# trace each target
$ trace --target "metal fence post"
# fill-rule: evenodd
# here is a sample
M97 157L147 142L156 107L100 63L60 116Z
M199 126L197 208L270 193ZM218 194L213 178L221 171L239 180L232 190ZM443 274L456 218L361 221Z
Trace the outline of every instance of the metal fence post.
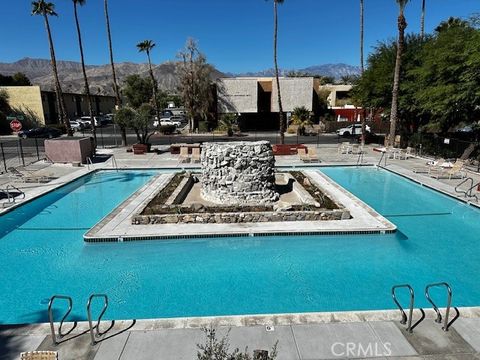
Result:
M7 171L7 167L4 151L3 143L0 143L0 147L2 156L3 163L5 171L6 173Z
M37 161L40 161L39 150L38 146L38 142L37 138L33 138L35 139L35 144L37 156Z
M20 138L18 141L19 146L19 150L22 163L23 167L25 167L25 163L23 151L22 141Z

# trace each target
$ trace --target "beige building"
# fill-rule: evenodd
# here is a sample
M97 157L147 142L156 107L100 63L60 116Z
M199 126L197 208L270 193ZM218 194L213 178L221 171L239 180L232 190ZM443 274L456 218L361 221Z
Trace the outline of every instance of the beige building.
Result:
M39 86L11 86L9 87L0 87L0 90L5 90L9 97L9 103L12 108L21 112L29 113L35 116L40 124L45 124L45 125L58 123L58 119L56 99L56 94L52 91L42 91ZM67 115L69 119L73 120L79 117L89 115L87 96L82 94L63 93ZM91 95L94 115L100 115L112 113L115 107L115 97L109 96Z

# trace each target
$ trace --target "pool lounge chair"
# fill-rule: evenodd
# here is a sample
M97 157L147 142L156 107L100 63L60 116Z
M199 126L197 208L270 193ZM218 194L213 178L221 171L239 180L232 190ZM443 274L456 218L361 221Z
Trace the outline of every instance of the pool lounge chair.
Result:
M193 149L192 147L192 152L191 159L192 163L196 163L196 162L200 163L201 159L200 147L195 147Z
M184 146L183 145L180 149L179 162L183 163L185 162L189 162L190 160L190 156L188 152L188 147Z
M20 360L58 360L58 353L55 351L32 351L30 352L22 352L20 355Z
M443 167L433 169L430 173L430 176L437 179L444 178L448 178L449 180L454 179L462 179L467 176L466 175L466 171L464 169L464 161L462 160L457 159L457 160L453 165L452 167L448 168L441 168Z
M318 157L317 149L314 147L308 147L308 151L307 156L309 160L309 162L320 162L319 158Z
M310 159L306 152L306 149L304 148L298 148L297 153L299 157L300 160L304 162L310 162Z
M54 177L42 175L38 175L30 172L22 172L12 167L8 169L9 171L9 177L10 179L27 183L46 183L54 179Z
M438 158L440 159L430 161L425 165L413 167L412 171L415 173L420 173L431 174L431 173L445 168L450 167L448 161L447 163L445 159L442 158Z

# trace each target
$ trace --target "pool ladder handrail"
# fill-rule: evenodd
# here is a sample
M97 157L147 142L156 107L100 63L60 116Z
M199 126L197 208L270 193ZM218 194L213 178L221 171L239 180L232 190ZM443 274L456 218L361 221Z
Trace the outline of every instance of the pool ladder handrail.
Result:
M53 314L52 308L53 304L56 299L67 300L68 302L68 309L62 318L59 325L58 330L58 338L60 339L66 336L72 332L78 323L75 321L71 329L65 333L62 333L62 327L64 322L72 310L73 305L73 301L70 296L60 295L55 295L50 298L48 306L48 313L50 326L52 337L54 347L60 343L57 339L57 335L55 330Z
M364 151L363 146L360 150L357 160L357 164L356 165L358 166L362 164L364 159Z
M442 323L442 316L440 311L432 299L429 292L432 287L445 287L447 290L447 305L444 319L444 323L441 329L446 332L449 328L459 317L460 313L457 307L452 308L457 312L453 319L449 323L449 318L451 306L452 298L452 292L451 288L448 283L444 282L439 283L434 283L430 284L425 287L425 295L427 300L432 304L433 308L437 315L435 322Z
M388 151L389 150L384 150L386 151L382 151L382 154L380 159L378 163L377 164L377 169L380 165L381 166L382 161L384 158L384 165L386 168L387 164L387 160L388 156L386 155Z
M9 184L4 189L0 189L0 192L3 192L7 197L7 202L2 204L5 208L5 204L11 205L15 203L16 201L16 196L13 195L11 191L11 189L12 189L20 195L22 196L22 199L25 199L25 193L21 190L13 185Z
M90 170L90 164L93 168L93 162L91 158L92 157L86 157L87 169Z
M392 287L391 292L393 300L401 312L402 316L400 323L404 325L407 324L406 332L412 333L414 328L418 326L425 318L425 312L421 307L419 309L422 315L412 326L412 324L414 305L414 291L412 287L408 284L402 284L400 285L396 285ZM400 288L406 288L409 290L410 296L409 311L409 315L407 316L404 309L399 302L396 296L396 290Z
M100 322L108 307L108 296L105 294L91 294L87 302L87 316L88 320L91 339L91 345L93 346L97 344L96 338L101 336L105 334L111 327L106 330L107 331L101 332L100 329ZM94 298L103 298L104 300L103 308L98 317L96 321L96 325L93 326L91 311L91 303ZM95 332L93 331L95 327Z
M113 153L111 157L112 161L112 166L117 172L119 171L118 166L118 164L116 158L114 154Z

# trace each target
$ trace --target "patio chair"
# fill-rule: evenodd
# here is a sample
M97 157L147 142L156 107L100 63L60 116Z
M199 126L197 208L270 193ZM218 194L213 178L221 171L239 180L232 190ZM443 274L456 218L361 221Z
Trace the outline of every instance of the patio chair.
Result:
M298 148L297 153L299 157L300 160L304 162L310 162L310 159L306 152L306 149L304 148Z
M444 158L438 158L440 159L429 161L426 165L420 166L416 166L411 170L415 173L422 173L429 174L438 170L440 170L444 168L447 163Z
M198 147L193 147L192 150L191 161L194 163L198 162L199 163L200 163L201 157L200 148Z
M46 183L52 180L54 178L50 176L38 175L37 175L31 172L22 172L15 168L11 167L7 170L9 170L9 178L10 178L15 181L15 180L27 183Z
M55 351L32 351L30 352L22 352L20 355L20 360L58 360L58 353Z
M359 144L355 144L351 146L351 154L355 154L357 155L363 153L363 149Z
M318 157L317 149L314 147L308 147L308 151L307 156L309 160L309 162L320 162L319 158Z
M462 179L467 176L466 175L466 171L464 169L465 162L462 160L457 159L457 160L453 165L453 166L449 168L445 168L441 167L439 168L435 168L432 172L431 170L430 176L437 179L444 178L448 178L449 180L454 179Z
M183 163L184 162L189 162L190 160L190 156L188 152L188 147L184 146L183 145L180 149L179 162Z
M338 145L338 153L341 154L346 154L350 153L351 149L351 146L349 142L343 142Z

